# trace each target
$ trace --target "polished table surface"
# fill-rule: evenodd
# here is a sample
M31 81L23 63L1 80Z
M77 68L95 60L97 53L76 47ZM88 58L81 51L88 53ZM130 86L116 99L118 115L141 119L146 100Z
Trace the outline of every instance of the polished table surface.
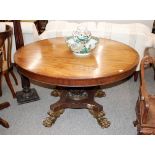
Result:
M60 100L50 106L49 116L43 122L43 126L50 127L63 112L67 108L84 108L88 109L90 113L94 116L101 127L105 128L109 127L110 123L107 119L103 110L103 106L97 103L94 99L96 95L97 90L100 85L104 85L113 83L124 79L132 74L135 70L138 63L139 59L138 53L132 48L122 43L106 39L99 39L99 42L95 49L94 48L88 56L78 56L74 55L67 45L64 38L56 38L52 39L47 39L32 43L21 48L15 53L15 63L20 73L27 78L47 84L59 86L61 89L59 90L60 94Z
M124 44L115 41L104 39L100 39L98 44L96 48L92 51L90 55L86 56L77 56L72 53L65 42L65 38L57 38L53 39L49 39L36 42L25 46L19 49L15 54L15 61L16 65L22 69L24 75L28 77L38 81L56 85L69 86L88 86L103 85L108 83L112 83L120 80L130 75L136 67L138 63L139 57L136 51L132 48Z

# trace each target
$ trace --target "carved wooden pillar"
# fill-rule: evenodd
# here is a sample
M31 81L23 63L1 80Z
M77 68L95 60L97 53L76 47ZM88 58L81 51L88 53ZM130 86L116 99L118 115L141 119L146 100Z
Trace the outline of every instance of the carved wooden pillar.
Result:
M30 87L30 82L28 78L21 74L20 73L19 71L20 77L21 75L22 88L24 89L21 91L16 92L17 102L20 104L26 103L34 101L39 100L39 97L35 89L33 88L32 90ZM13 21L14 29L14 35L15 37L16 49L22 48L20 47L24 46L23 34L22 33L21 25L19 20L15 20ZM18 67L17 68L18 70Z

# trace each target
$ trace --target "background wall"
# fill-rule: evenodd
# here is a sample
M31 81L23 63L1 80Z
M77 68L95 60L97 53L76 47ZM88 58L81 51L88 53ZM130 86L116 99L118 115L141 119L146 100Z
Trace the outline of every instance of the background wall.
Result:
M123 24L127 23L125 24L130 23L141 23L146 25L152 29L154 20L109 20L106 22L118 23Z
M133 23L140 23L144 24L152 29L153 28L153 24L154 20L102 20L102 21L114 23L124 24ZM70 22L81 22L83 21L75 20L70 20Z

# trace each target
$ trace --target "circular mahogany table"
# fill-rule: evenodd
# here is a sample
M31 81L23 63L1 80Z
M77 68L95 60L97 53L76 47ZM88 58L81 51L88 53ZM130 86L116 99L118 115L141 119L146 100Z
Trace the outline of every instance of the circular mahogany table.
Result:
M100 126L107 128L111 123L105 118L105 114L101 105L95 102L94 97L98 87L113 83L124 79L129 76L134 72L139 60L139 57L136 51L132 48L122 43L106 39L100 39L98 44L94 50L87 56L78 56L74 55L65 42L65 38L55 38L53 39L48 39L32 43L25 46L19 49L15 54L15 62L18 69L21 74L30 79L40 82L61 87L61 93L59 101L58 101L50 106L50 110L48 113L49 117L46 118L43 122L44 126L50 127L63 112L65 108L87 108L90 112L97 120Z

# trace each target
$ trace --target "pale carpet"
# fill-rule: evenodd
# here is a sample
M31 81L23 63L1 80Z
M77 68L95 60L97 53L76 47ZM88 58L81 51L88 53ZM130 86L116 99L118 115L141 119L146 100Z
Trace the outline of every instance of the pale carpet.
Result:
M87 110L83 109L67 109L61 116L51 128L47 128L42 125L42 120L46 117L49 110L49 106L53 103L59 99L50 96L51 89L45 88L32 84L31 86L36 89L41 99L38 101L25 104L21 105L18 105L16 99L13 99L4 79L3 80L3 84L2 88L3 92L3 96L0 98L0 102L9 101L11 105L9 108L0 111L0 116L8 121L10 125L10 129L6 129L0 126L0 134L5 135L45 135L43 134L50 135L83 135L129 135L136 134L136 129L133 125L133 121L134 121L136 117L135 112L135 107L136 101L138 97L139 81L134 82L133 77L130 79L115 86L105 89L106 97L102 98L96 98L96 101L102 105L103 105L106 116L111 122L111 126L109 128L103 129L99 126L94 118L90 114ZM147 79L150 89L154 85L153 74L152 69L147 69ZM14 86L17 91L21 90L21 85L17 86ZM17 74L19 85L21 80Z

